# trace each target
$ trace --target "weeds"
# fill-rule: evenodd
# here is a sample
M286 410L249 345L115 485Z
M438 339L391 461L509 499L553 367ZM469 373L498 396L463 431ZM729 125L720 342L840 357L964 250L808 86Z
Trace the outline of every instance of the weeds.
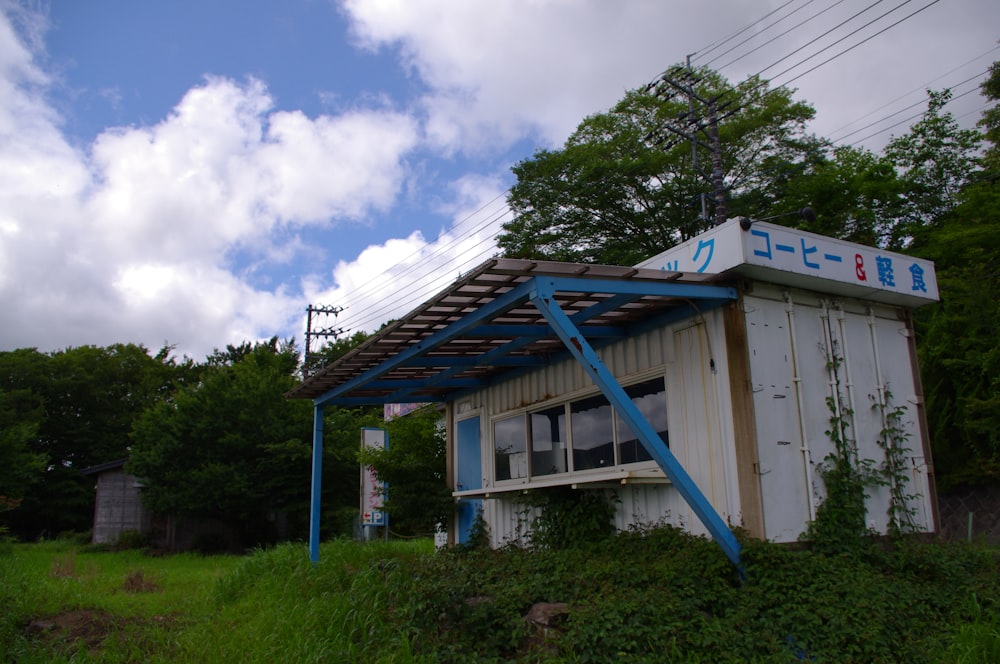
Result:
M741 584L728 560L711 541L668 527L649 527L621 533L583 548L470 548L434 553L430 542L324 543L318 565L310 564L304 545L287 544L239 558L188 556L148 558L137 552L78 552L51 544L16 545L12 554L0 558L0 648L10 662L129 661L542 662L784 662L802 659L823 662L995 662L1000 639L998 553L993 549L922 542L906 538L862 549L858 555L834 555L747 540L743 549L747 580ZM558 606L558 617L539 626L538 611ZM54 567L66 568L75 559L76 577L51 576ZM126 583L141 587L152 581L157 592L125 592Z

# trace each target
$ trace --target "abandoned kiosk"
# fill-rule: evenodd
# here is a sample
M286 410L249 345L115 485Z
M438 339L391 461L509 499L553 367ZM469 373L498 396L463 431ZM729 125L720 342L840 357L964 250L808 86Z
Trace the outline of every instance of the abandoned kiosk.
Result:
M479 512L487 522L492 545L523 539L529 527L516 496L525 490L559 485L616 492L616 527L664 522L712 537L735 563L740 549L730 527L741 526L753 536L785 543L799 538L825 496L819 465L835 450L831 422L857 459L883 464L889 451L902 463L905 492L890 485L871 487L867 508L869 528L885 533L894 499L918 531L936 531L936 500L910 311L939 297L931 262L761 222L733 219L634 268L506 259L490 260L303 383L289 396L314 400L315 420L311 556L318 557L319 471L324 406L443 401L448 434L448 478L458 505L448 540L463 542Z

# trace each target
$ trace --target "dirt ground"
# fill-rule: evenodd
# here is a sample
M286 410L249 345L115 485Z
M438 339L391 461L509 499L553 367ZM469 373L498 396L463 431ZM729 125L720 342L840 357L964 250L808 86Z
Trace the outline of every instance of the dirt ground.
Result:
M128 639L129 635L141 631L142 623L149 622L165 625L170 624L170 618L163 616L155 616L147 621L138 619L117 617L101 610L87 609L75 609L51 616L33 619L24 630L28 636L46 649L70 655L74 653L84 651L91 657L99 656L108 639Z

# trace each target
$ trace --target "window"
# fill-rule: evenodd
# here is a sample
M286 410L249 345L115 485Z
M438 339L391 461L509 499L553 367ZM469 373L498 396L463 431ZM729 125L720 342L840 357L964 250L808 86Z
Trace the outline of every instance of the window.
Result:
M568 470L567 461L566 410L564 405L551 408L530 414L529 418L531 430L531 475L536 476L562 473Z
M495 474L497 481L523 478L527 477L526 431L525 419L522 415L496 420L494 426Z
M599 395L571 403L571 423L573 438L573 467L575 471L615 466L612 409L606 397Z
M669 445L667 422L666 395L664 380L660 377L652 380L642 382L625 388L625 391L646 419L658 433L665 443ZM617 418L617 437L619 449L619 463L625 464L651 460L652 458L623 419Z
M602 393L569 402L494 420L493 432L496 481L522 480L652 461L652 457ZM641 413L668 445L667 408L665 381L662 376L625 386L625 392Z

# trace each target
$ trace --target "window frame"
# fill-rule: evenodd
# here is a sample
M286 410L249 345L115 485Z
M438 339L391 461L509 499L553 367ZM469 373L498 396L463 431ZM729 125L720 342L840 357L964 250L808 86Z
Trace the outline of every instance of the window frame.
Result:
M572 404L603 395L599 390L589 389L553 399L491 415L489 419L489 443L491 468L486 469L494 487L498 489L567 484L588 481L599 481L610 473L626 475L631 471L652 471L661 472L656 461L650 458L622 464L622 444L628 442L620 439L620 434L630 429L611 404L611 432L614 463L610 466L581 469L575 469L574 457L575 451L573 431ZM548 473L535 473L536 451L533 447L534 439L532 415L562 408L564 421L562 434L565 438L563 449L566 456L566 470ZM527 467L524 477L497 479L496 424L500 422L520 417L524 434L524 451ZM669 445L669 427L670 417L666 366L631 375L619 382L626 391L637 385L656 380L662 381L662 406L667 422L667 436L665 442Z

